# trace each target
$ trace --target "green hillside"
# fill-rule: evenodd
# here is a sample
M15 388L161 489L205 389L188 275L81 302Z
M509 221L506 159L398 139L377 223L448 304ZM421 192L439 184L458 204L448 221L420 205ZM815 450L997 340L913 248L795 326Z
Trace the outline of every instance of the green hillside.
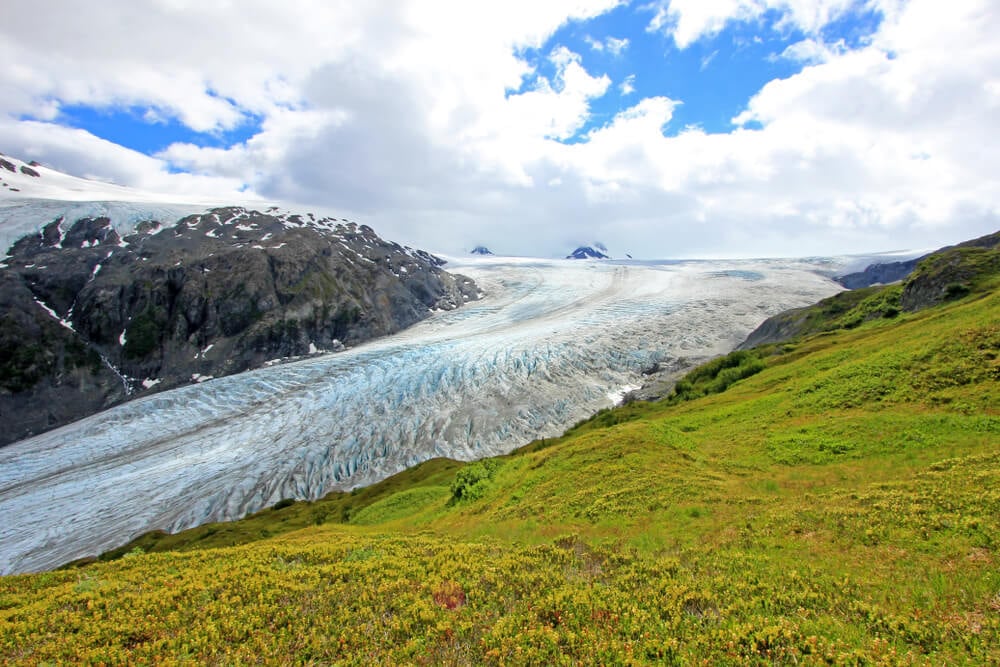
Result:
M173 536L150 534L97 562L48 573L0 578L0 660L6 663L76 662L117 664L134 662L372 664L997 664L1000 659L1000 301L994 249L925 264L912 280L943 272L941 305L885 315L908 285L868 291L810 319L808 336L725 357L691 373L668 400L602 412L558 439L535 442L510 455L472 464L435 460L367 489L310 503L283 503L240 522L206 526ZM955 269L974 263L972 275Z

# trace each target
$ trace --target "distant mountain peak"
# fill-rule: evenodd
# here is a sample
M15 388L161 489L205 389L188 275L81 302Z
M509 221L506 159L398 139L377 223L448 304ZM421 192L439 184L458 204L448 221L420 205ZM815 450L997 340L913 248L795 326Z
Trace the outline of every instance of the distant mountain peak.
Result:
M487 256L491 256L495 254L488 248L484 246L480 245L472 249L470 253L474 255Z
M594 246L581 246L575 249L566 259L608 259L611 257L606 254L607 249L602 243L595 243Z

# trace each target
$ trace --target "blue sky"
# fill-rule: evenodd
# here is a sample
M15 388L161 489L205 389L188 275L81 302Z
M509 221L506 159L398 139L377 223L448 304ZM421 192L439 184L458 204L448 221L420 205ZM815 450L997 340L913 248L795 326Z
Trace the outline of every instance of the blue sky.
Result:
M245 141L261 130L261 116L247 113L243 122L232 128L207 132L197 131L179 121L176 117L164 114L154 107L132 106L130 107L77 105L61 105L57 120L61 125L85 130L101 138L148 155L154 155L176 143L189 143L203 147L227 148ZM31 115L25 115L21 119L32 119Z
M1000 194L991 175L1000 172L995 146L1000 125L1000 6L991 0L552 0L398 0L392 3L244 2L240 4L110 0L88 7L68 0L50 0L43 9L12 4L0 29L7 50L0 76L0 151L73 173L187 198L277 201L366 221L388 237L450 253L480 244L514 254L564 255L570 245L603 241L611 250L643 257L802 255L934 247L993 231L1000 225Z
M540 48L525 52L526 60L538 66L539 75L552 77L555 69L547 60L548 53L557 46L565 46L581 56L583 65L594 75L607 74L615 85L594 104L591 118L579 135L609 122L616 114L643 97L666 96L681 103L665 133L674 135L689 125L701 126L706 132L726 132L732 129L732 119L745 108L751 96L771 79L787 77L801 69L801 64L777 56L789 45L803 38L802 34L792 30L784 34L743 24L731 24L715 37L702 39L681 51L665 33L647 31L650 13L634 6L624 6L590 21L569 23L558 31ZM618 53L593 48L592 42L604 43L609 39L628 39L628 45ZM620 85L629 76L635 91L623 96ZM532 86L532 79L527 79L524 88Z
M556 67L549 59L552 50L562 45L581 57L583 66L594 76L607 75L613 83L607 93L593 102L588 120L568 143L584 140L589 131L609 123L615 115L645 97L664 96L680 102L664 134L672 136L693 125L711 133L724 133L733 129L732 119L745 109L749 100L767 81L788 77L800 71L805 63L781 56L786 48L808 37L802 30L778 25L784 15L771 9L753 23L731 22L719 33L702 38L682 50L666 32L650 30L651 9L645 4L627 3L592 19L567 21L539 47L521 49L518 54L535 69L515 93L532 89L539 77L554 78ZM61 104L57 121L64 126L86 130L96 136L152 156L177 143L189 143L201 147L228 148L246 141L261 130L262 115L247 112L235 127L199 133L157 107ZM877 29L882 15L876 10L860 8L823 27L821 37L828 44L844 43L848 48L864 44ZM628 40L617 53L607 47L607 40ZM628 79L633 91L623 95L621 85Z

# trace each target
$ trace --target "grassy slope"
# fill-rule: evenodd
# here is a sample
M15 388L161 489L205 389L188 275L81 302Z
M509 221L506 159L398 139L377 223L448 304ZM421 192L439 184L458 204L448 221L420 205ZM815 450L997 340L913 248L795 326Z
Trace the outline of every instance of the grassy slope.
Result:
M957 303L767 348L759 356L766 368L718 393L691 400L632 405L602 414L559 439L533 444L505 458L476 489L475 500L449 502L457 463L435 461L368 490L262 512L249 521L148 541L145 546L189 551L136 555L79 569L0 579L0 660L32 663L45 660L140 661L163 655L205 662L237 660L412 663L697 662L987 663L1000 661L1000 301L994 278ZM237 541L243 546L204 549Z

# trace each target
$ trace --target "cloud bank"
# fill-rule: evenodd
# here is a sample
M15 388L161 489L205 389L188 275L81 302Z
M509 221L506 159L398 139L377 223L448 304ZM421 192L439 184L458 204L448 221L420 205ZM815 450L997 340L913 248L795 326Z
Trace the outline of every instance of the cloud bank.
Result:
M260 197L344 212L399 240L455 254L482 243L501 253L560 255L578 243L603 239L615 254L652 257L826 254L942 245L1000 228L1000 158L993 148L1000 130L1000 7L990 1L680 0L624 7L616 0L480 3L408 0L392 3L147 0L111 0L93 6L55 0L40 8L13 4L4 16L5 67L0 70L0 150L74 173L147 189L239 197L244 189ZM748 25L802 37L773 56L799 64L796 73L760 87L725 132L669 128L680 99L637 93L635 72L616 78L589 65L588 57L551 40L562 27L577 25L588 32L589 53L621 62L635 50L635 35L590 33L592 21L613 11L633 17L647 34L660 36L666 53L725 38L727 26ZM168 119L207 136L251 125L250 138L222 148L179 142L149 156L65 125L60 112L69 104L104 109L142 108L151 122ZM828 38L827 27L860 10L879 14L878 28L852 48ZM594 123L594 105L607 95L624 101L614 116Z

